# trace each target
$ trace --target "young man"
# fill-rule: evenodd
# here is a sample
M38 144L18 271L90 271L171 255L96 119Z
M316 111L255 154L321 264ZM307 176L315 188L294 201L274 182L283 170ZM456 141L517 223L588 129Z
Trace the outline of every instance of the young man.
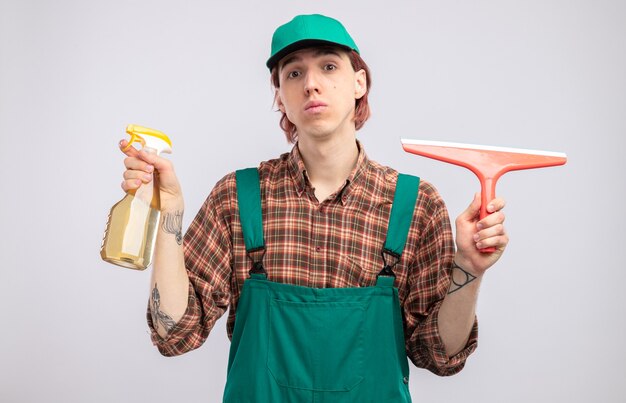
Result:
M446 206L432 185L404 175L368 159L355 134L370 114L367 102L370 74L351 37L339 21L319 15L298 16L275 31L268 65L275 88L275 102L282 114L281 126L294 145L292 151L253 169L230 174L218 182L182 239L183 196L170 161L129 148L123 190L136 189L155 168L160 174L162 222L156 245L148 322L153 332L153 340L163 355L179 355L202 345L217 319L230 307L227 330L232 341L224 402L384 402L409 402L407 356L414 364L440 375L451 375L461 370L468 355L475 351L477 336L475 309L480 282L485 271L498 260L509 241L502 224L504 201L496 198L486 209L493 214L479 222L480 198L476 195L468 208L456 219L456 253ZM481 248L495 246L495 253L480 253Z

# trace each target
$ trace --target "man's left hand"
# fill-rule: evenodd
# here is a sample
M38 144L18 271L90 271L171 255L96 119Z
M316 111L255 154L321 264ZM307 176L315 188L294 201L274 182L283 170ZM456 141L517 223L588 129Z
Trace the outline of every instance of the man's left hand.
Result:
M487 206L488 215L483 220L479 219L481 200L480 193L476 193L472 202L465 211L460 214L455 221L456 227L456 236L457 252L454 261L465 270L476 276L480 276L500 258L509 241L504 226L505 216L501 211L505 205L505 200L498 198L493 199ZM480 252L481 248L495 247L495 252Z

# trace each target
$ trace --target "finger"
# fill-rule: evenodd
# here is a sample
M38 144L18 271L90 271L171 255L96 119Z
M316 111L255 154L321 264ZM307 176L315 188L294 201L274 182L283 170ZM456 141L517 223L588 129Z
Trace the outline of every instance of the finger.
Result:
M140 179L130 179L122 181L121 186L124 191L127 192L131 190L137 189L141 186L142 182Z
M505 207L506 203L504 199L500 198L494 198L488 205L486 209L488 213L491 213L502 210Z
M499 224L503 224L505 220L505 216L503 212L497 211L487 216L483 219L478 222L476 226L477 230L481 230L492 227Z
M130 144L127 140L123 139L119 141L119 147L121 151L125 154L130 157L136 157L139 151Z
M135 148L125 140L121 140L119 144L121 151L125 153L129 158L134 158L142 160L151 165L154 165L160 158L153 154L148 153L142 149L138 150Z
M125 180L129 180L138 179L142 181L144 183L148 183L153 179L153 175L144 171L136 170L131 170L129 169L124 172L123 176Z
M505 227L501 224L497 224L493 226L482 230L474 234L473 238L475 242L481 241L488 238L500 236L505 234Z
M138 157L155 168L157 170L161 172L167 171L169 170L173 170L172 163L168 159L164 158L152 153L148 153L144 150L140 150L138 153Z
M476 247L479 249L494 247L501 250L507 246L509 240L507 235L503 234L498 236L486 238L476 243Z
M129 170L133 170L142 171L148 173L152 173L156 167L136 157L127 157L124 161L124 166Z

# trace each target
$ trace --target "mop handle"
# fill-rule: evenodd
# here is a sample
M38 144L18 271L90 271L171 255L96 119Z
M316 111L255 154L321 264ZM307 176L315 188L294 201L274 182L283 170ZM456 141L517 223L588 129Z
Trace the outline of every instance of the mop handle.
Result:
M481 204L480 208L479 219L482 220L490 214L487 210L488 205L495 197L495 191L496 179L492 178L485 178L481 175L477 175L481 183ZM492 253L496 251L496 247L488 247L486 248L479 249L480 252L485 253Z

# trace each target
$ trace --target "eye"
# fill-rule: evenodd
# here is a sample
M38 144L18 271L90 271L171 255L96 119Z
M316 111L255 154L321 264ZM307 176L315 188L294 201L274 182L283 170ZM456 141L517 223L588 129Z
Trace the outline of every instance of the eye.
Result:
M337 66L333 64L329 64L331 63L324 65L324 69L328 71L332 71L337 69Z
M299 71L295 70L290 72L287 75L288 78L294 78L299 77L301 73Z

